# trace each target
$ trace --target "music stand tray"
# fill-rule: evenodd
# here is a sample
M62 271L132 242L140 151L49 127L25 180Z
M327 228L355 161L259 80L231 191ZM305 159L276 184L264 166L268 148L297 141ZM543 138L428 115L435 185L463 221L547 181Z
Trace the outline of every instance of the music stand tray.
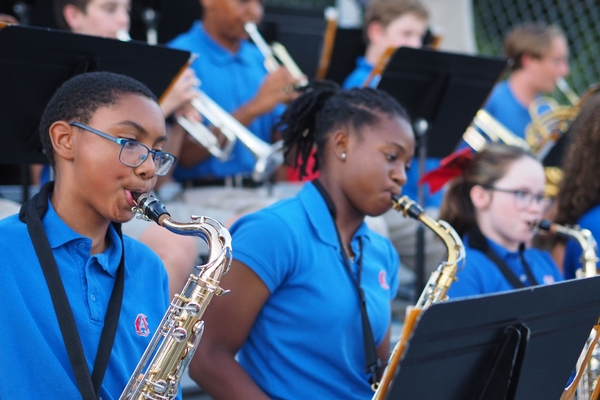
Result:
M477 112L482 106L507 65L507 59L444 52L426 49L417 49L402 47L395 51L384 71L377 87L389 93L405 107L413 122L420 120L426 121L428 126L426 137L427 157L442 158L452 153Z
M505 400L559 399L566 385L600 312L600 277L592 277L496 294L477 296L436 304L423 311L412 334L389 391L388 399L451 400Z
M76 34L70 32L51 29L12 25L6 26L0 25L0 78L2 85L2 96L0 96L0 124L2 128L2 146L0 146L0 163L8 164L46 163L48 158L43 154L38 131L39 122L47 102L62 83L79 73L95 71L107 71L128 75L147 85L158 98L162 95L190 58L190 53L161 46L151 46L141 42L122 42L117 40Z

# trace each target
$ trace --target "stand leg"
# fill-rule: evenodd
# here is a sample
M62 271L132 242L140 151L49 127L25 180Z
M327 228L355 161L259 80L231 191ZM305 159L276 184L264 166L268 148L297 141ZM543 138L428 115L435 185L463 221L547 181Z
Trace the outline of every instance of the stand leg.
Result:
M499 340L500 345L496 353L493 357L495 361L486 376L482 385L478 399L481 400L509 400L513 398L516 390L517 379L526 344L528 339L528 328L520 326L512 326L505 329L503 336Z

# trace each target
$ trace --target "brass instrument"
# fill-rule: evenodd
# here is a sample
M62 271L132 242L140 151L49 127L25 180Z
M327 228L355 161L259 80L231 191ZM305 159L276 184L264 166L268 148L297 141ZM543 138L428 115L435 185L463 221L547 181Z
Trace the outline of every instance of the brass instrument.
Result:
M579 114L582 105L592 94L600 90L599 84L591 85L580 98L573 90L572 90L564 79L560 78L556 83L559 90L563 93L570 103L569 105L559 105L557 101L547 96L537 97L528 109L532 119L531 123L526 128L526 140L530 144L532 151L540 160L545 158L545 157L555 144L568 130Z
M401 337L393 350L381 381L373 386L376 391L372 399L384 400L397 370L398 365L408 342L409 337L422 310L435 303L447 300L447 292L451 285L455 281L459 263L463 263L465 259L465 252L462 240L455 230L445 221L441 220L437 221L426 215L422 207L407 197L392 196L393 208L405 216L419 220L438 235L443 241L447 249L447 259L441 263L431 275L419 299L413 308L407 311Z
M230 114L224 110L208 96L200 90L198 96L191 101L192 106L207 120L224 134L227 140L222 147L219 143L217 137L204 124L190 120L181 116L176 117L177 121L202 145L208 149L214 156L222 160L227 160L237 139L257 158L252 175L252 179L257 182L262 182L268 179L283 163L283 141L281 140L273 144L269 144L256 136Z
M600 355L596 345L600 337L600 324L595 324L581 354L576 367L577 373L571 384L566 388L559 400L571 400L575 398L579 400L590 399L597 400L600 396L600 385L597 384L600 379ZM576 274L577 278L583 278L597 276L597 263L599 259L597 256L597 244L593 236L589 230L574 226L573 227L557 224L547 220L543 220L538 223L537 227L542 230L550 232L558 235L576 240L582 249L582 254L581 261L583 268L578 270Z
M142 218L152 220L174 233L189 236L198 236L206 242L209 248L208 263L196 267L199 271L197 275L191 274L181 292L175 296L121 395L119 400L132 399L174 399L177 395L181 376L196 350L204 328L204 323L201 319L209 303L214 295L222 295L228 293L219 286L220 278L229 270L232 258L231 239L230 233L216 220L202 216L192 216L190 222L184 223L173 221L163 205L155 196L143 193L135 201L137 206L132 209Z
M332 53L334 47L337 30L337 22L339 15L336 7L327 7L324 12L325 20L327 21L324 36L323 45L315 78L321 80L325 78L329 69Z
M292 76L297 80L300 87L306 86L309 83L307 79L293 59L289 54L284 46L278 42L274 42L268 45L258 30L256 24L252 22L249 22L244 25L246 31L265 59L265 67L270 73L275 71L282 65L289 71Z
M530 152L530 147L528 143L507 128L486 111L481 108L477 113L472 122L463 135L463 140L477 152L481 151L490 141L495 143L500 142L505 144L519 147Z

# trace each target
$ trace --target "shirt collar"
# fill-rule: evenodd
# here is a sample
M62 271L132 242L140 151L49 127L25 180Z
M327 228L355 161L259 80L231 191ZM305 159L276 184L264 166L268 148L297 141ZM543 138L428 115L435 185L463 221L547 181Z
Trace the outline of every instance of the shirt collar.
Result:
M78 233L68 226L58 215L54 209L52 204L48 198L48 210L42 221L45 232L52 232L47 235L51 249L55 249L65 245L70 242L77 240L82 242L84 241L88 242L88 247L91 246L91 239ZM121 242L113 224L109 224L108 232L109 240L109 247L101 254L97 257L98 262L107 273L114 277L118 268L122 250Z
M306 211L310 221L321 241L335 247L339 247L336 229L332 218L329 212L325 201L317 189L312 182L307 182L299 193L298 196ZM369 240L372 233L365 222L363 221L353 236L352 241L356 240L360 236L362 241Z
M233 53L231 52L220 44L206 32L201 21L199 21L194 25L197 32L200 44L199 47L208 50L204 53L200 54L196 62L201 62L202 57L210 58L216 65L226 65L235 62L245 63L243 62L248 56L249 47L251 44L245 39L240 42L240 46L237 52Z
M515 258L519 255L518 251L512 252L503 247L492 240L486 237L484 237L488 245L490 250L491 250L501 258L504 259ZM469 234L465 234L464 239L463 237L463 242L469 244Z

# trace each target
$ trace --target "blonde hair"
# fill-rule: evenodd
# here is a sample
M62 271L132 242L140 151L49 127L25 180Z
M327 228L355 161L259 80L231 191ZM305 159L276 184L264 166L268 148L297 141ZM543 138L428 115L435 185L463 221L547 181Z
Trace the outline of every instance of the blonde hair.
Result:
M512 29L505 38L503 44L504 55L508 58L513 60L512 71L522 68L522 57L526 54L534 58L539 59L543 58L551 48L554 39L559 38L566 38L564 32L559 26L536 22L530 22L518 26Z

